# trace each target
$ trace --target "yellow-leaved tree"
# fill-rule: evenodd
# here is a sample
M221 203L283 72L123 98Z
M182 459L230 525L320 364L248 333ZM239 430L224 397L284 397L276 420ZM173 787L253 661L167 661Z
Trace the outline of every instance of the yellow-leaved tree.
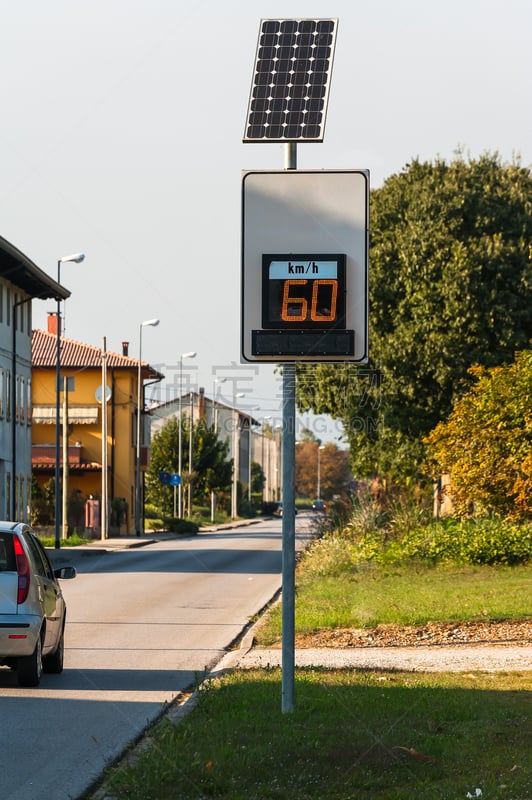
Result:
M448 419L438 424L426 439L431 454L441 472L450 473L451 489L458 513L467 514L473 505L476 510L499 513L512 518L532 518L532 349L517 352L514 363L489 369L475 367L470 370L476 381L472 389L456 403Z

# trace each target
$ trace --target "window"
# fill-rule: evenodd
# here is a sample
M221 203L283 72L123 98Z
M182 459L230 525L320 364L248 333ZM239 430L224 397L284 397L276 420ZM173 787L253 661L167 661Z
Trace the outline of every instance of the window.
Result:
M0 418L3 418L4 414L5 400L5 391L4 370L0 367Z
M11 373L8 369L6 372L6 378L5 387L6 391L5 393L6 397L5 412L7 421L11 419Z
M17 375L15 377L16 382L15 389L15 407L14 412L16 421L19 421L20 417L21 393L21 377Z
M7 571L16 572L16 561L11 533L0 533L0 571Z
M26 410L26 422L28 426L31 426L32 420L32 399L31 388L32 390L31 382L31 378L28 378L26 384L26 393L24 401Z
M41 545L34 535L27 533L26 538L28 544L34 558L36 567L39 575L48 579L53 580L53 574L47 557L43 550Z
M24 500L25 488L25 475L20 473L19 478L18 507L18 517L19 521L24 521L25 504Z
M18 392L18 401L17 405L18 411L18 417L21 424L23 424L25 420L26 402L25 404L26 394L26 382L24 377L20 375L19 379Z

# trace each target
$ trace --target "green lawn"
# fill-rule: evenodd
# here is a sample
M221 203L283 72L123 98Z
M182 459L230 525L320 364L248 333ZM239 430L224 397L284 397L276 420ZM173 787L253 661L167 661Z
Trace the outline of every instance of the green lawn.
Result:
M136 800L351 800L454 800L471 797L487 800L530 800L532 794L530 699L532 672L419 673L394 671L295 669L295 711L282 714L282 675L280 669L240 670L200 685L198 705L177 724L168 719L151 731L147 744L130 762L111 771L101 797ZM530 611L531 569L527 566L424 565L416 562L396 565L354 564L344 546L333 540L330 553L320 557L329 543L319 542L319 558L304 558L297 573L296 634L332 627L369 627L384 623L406 625L450 621L525 619ZM281 608L276 605L257 634L260 644L268 644L281 635Z
M531 796L530 694L532 674L427 674L363 671L326 671L314 669L297 671L295 687L296 706L293 713L281 714L281 671L238 671L203 687L197 708L177 724L166 721L153 731L148 748L135 761L134 766L122 768L106 786L106 797L140 800L198 800L202 798L223 798L230 800L347 800L354 797L375 800L452 800L474 796L478 788L485 799L528 800Z
M298 574L296 594L296 632L307 633L323 628L373 627L379 624L417 625L433 622L484 620L521 619L530 616L532 589L532 569L528 566L506 567L472 566L433 566L369 567L360 571L333 577L310 574ZM281 607L272 608L265 625L256 632L259 644L266 646L279 637L281 632Z

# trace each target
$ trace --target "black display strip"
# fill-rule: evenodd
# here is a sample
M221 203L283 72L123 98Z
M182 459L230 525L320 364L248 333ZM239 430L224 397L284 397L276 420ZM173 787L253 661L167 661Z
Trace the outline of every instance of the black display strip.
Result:
M272 330L252 330L252 355L277 357L284 356L315 356L317 361L322 356L337 356L341 358L354 355L354 330L333 331L327 330L312 331L304 330L300 331Z
M323 141L326 112L336 35L337 19L262 19L243 142L254 142Z

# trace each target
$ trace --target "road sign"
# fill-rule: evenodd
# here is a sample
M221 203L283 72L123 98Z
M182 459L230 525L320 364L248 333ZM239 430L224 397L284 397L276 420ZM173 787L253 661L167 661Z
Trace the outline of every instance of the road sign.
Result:
M368 238L369 174L366 170L311 171L286 170L265 172L248 171L243 174L242 269L242 360L262 362L304 362L349 361L364 363L368 357L367 335L368 319Z
M181 476L178 474L174 473L170 475L169 484L172 486L179 486L181 483Z

